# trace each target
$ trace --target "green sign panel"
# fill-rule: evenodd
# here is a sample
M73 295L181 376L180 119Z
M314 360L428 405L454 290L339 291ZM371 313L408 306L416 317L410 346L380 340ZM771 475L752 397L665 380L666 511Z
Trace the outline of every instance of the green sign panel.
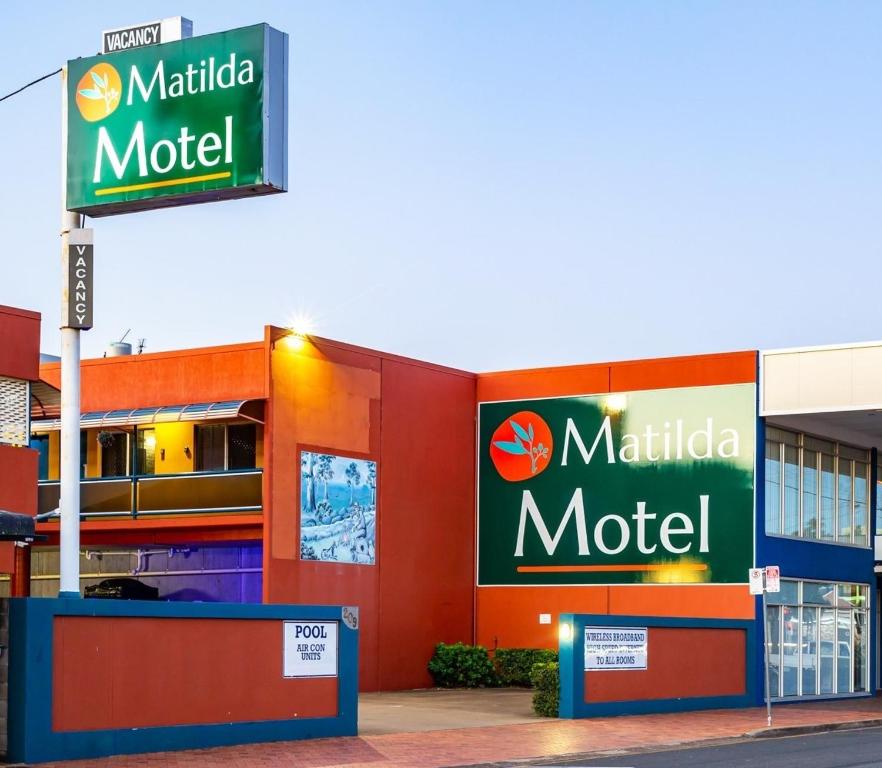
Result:
M744 384L618 393L605 395L484 403L479 406L478 585L743 583L752 564L754 520L755 385Z
M66 209L96 216L285 191L287 186L287 35L264 24L68 62Z

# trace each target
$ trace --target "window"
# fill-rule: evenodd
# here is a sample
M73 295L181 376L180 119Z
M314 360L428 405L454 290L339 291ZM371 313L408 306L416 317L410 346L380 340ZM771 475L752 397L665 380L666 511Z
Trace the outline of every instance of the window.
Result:
M838 487L838 517L839 541L850 541L852 530L852 486L853 480L852 476L853 468L851 460L840 457L837 471Z
M765 465L766 530L767 533L781 533L781 493L780 489L781 477L781 445L778 441L766 440Z
M115 477L126 476L128 472L128 434L124 432L101 431L98 436L98 441L100 445L101 463L101 477ZM84 462L86 453L82 453Z
M137 429L136 454L136 470L139 475L151 475L155 474L155 452L156 444L155 429L150 428L146 429Z
M256 467L256 424L251 423L247 424L232 424L227 427L228 450L228 469L250 469Z
M818 538L819 533L818 526L818 491L819 477L818 468L819 454L807 447L803 451L802 476L802 484L803 536L809 538Z
M47 480L49 473L49 434L42 434L40 435L33 435L30 439L30 448L38 452L38 480Z
M782 580L780 593L768 593L768 611L766 621L768 635L770 691L772 698L794 698L802 696L859 693L868 691L869 678L868 631L869 589L867 585L806 581Z
M243 424L197 425L195 429L195 471L218 471L240 469L254 469L257 464L257 426L252 423Z
M854 465L854 511L853 524L855 541L862 540L868 537L867 523L869 499L869 467L866 463L855 460Z
M787 536L800 536L799 513L799 491L800 487L799 476L799 447L788 445L784 445L784 513L783 534Z
M835 536L834 526L835 512L835 459L832 455L825 453L821 455L821 538L825 540L833 540Z
M882 532L882 467L877 466L876 475L876 486L875 509L875 523L877 531Z
M869 513L870 494L869 451L768 426L765 444L765 517L767 534L815 539L868 547L870 534ZM876 516L882 517L882 508L877 500Z
M225 469L225 433L226 429L225 425L196 425L195 430L195 471L221 471Z

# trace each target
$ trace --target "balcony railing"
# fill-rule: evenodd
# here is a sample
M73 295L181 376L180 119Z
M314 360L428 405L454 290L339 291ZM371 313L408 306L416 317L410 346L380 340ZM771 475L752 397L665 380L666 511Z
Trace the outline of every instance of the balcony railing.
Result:
M253 513L262 511L262 469L133 476L109 478L82 478L80 484L80 501L81 517L88 518L234 513ZM38 504L40 513L50 512L59 506L59 480L39 482Z

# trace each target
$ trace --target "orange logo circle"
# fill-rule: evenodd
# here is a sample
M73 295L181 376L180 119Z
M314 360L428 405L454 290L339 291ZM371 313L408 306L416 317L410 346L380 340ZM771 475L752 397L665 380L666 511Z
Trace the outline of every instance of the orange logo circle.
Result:
M119 105L122 93L122 83L119 73L112 65L102 62L91 67L81 79L77 85L75 98L78 109L85 120L92 122L98 121L110 115Z
M512 482L528 479L537 475L546 469L551 458L553 447L553 438L548 424L536 412L520 411L507 419L494 431L490 443L490 456L499 474L505 479Z

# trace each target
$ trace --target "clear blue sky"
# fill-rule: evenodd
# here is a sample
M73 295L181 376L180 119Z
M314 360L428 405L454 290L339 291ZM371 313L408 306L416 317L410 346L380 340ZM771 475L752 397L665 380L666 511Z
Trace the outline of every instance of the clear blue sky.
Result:
M258 339L265 323L283 324L298 310L314 315L320 335L477 371L732 349L843 342L881 337L878 266L882 263L882 2L548 2L440 2L146 2L8 3L0 27L0 95L80 55L98 51L100 30L179 13L194 20L196 35L263 21L290 33L290 191L284 195L105 218L96 221L96 326L83 337L83 353L94 356L130 326L150 351ZM42 311L44 352L59 351L59 85L56 77L0 105L0 221L3 235L0 303Z

